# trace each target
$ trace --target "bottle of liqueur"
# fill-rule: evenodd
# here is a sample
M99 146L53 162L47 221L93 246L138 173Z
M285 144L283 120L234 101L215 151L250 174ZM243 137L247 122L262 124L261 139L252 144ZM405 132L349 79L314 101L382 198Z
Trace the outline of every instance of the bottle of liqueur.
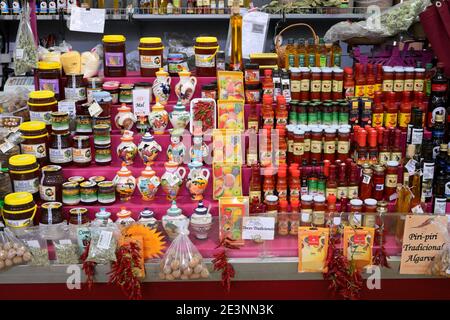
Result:
M438 114L442 114L446 119L446 111L448 95L448 79L445 77L443 67L444 69L444 64L440 62L437 65L436 74L432 77L431 82L431 90L429 102L428 117L428 128L432 128L435 122L436 116Z
M422 164L422 182L421 201L426 203L430 203L432 201L433 181L435 174L435 162L433 158L433 144L431 140L427 139L423 141L422 151L422 155L423 159Z
M296 53L297 57L297 61L296 66L301 67L306 67L307 65L307 52L305 44L305 39L301 38L299 39L298 40L297 49Z
M441 144L445 144L444 138L445 134L445 130L444 115L440 114L436 114L434 123L431 130L432 131L433 151L433 158L435 159L439 152Z
M434 196L433 207L433 213L439 215L445 215L446 213L446 207L447 201L445 193L446 179L446 177L443 173L442 175L438 175L435 180L434 193L433 191Z

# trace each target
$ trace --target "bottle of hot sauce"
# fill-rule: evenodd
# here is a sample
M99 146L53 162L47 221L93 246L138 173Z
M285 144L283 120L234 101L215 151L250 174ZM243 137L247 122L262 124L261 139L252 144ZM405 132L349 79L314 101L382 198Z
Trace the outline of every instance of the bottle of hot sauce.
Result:
M411 118L411 108L410 95L410 91L404 91L402 101L400 105L398 119L398 125L400 129L402 132L406 132L409 123Z
M376 130L372 128L371 130L368 130L368 156L369 164L374 164L378 162L378 149L377 136L377 132Z
M374 96L376 79L375 78L373 67L373 65L369 63L368 65L367 63L367 75L365 87L365 96L368 97L373 98Z
M402 159L401 139L401 130L399 129L395 129L394 132L394 138L390 139L391 143L390 152L391 150L390 160L392 161L396 161L400 163Z
M374 99L372 109L372 126L375 127L382 127L384 123L384 109L383 105L382 100L383 93L380 91L376 91L374 94Z
M336 202L337 200L335 195L331 195L327 197L326 196L327 202L327 220L326 224L329 226L333 226L332 229L332 234L336 234L338 230L340 223L340 221L336 221L334 218L337 213ZM339 220L339 218L336 219ZM339 223L334 223L337 222Z
M263 169L264 178L263 187L264 199L269 195L275 195L275 188L276 190L275 181L274 168L270 167L268 167Z
M385 109L385 127L390 127L395 128L397 125L397 118L398 112L395 100L396 95L395 92L387 92L387 99Z
M359 180L359 171L358 166L354 163L352 163L350 167L350 172L348 186L348 197L351 199L356 199L358 198Z
M272 95L264 94L263 97L262 110L261 108L262 124L264 126L270 126L272 129L274 125L274 117L275 115L272 104L273 104L273 99Z
M269 95L273 97L274 91L274 85L272 77L272 70L270 69L265 69L264 72L264 78L262 82L262 87L264 96L265 95Z
M355 96L358 97L363 97L365 96L365 92L366 78L364 74L364 70L363 68L364 66L359 63L355 63Z
M373 180L372 178L373 174L373 170L370 165L366 164L362 166L362 174L360 184L360 199L364 200L372 197L373 184Z
M288 192L287 193L288 188L287 181L287 169L285 168L279 168L278 172L276 190L277 190L278 198L281 200L287 200Z
M378 160L379 164L385 165L390 159L389 140L389 134L388 130L380 130L380 134L382 135L382 141L380 145L379 144Z
M377 71L375 81L375 92L382 92L383 74L383 68L382 64L377 64Z
M253 201L253 199L257 199L258 203L261 203L262 198L261 197L262 193L261 178L260 169L259 165L255 164L251 166L251 176L249 188L249 195L250 201Z
M286 100L284 96L281 95L276 97L277 102L276 111L275 110L276 125L277 127L282 126L286 127L285 126L287 125L288 117L288 110L286 104Z
M293 201L298 201L300 200L301 186L300 175L300 171L298 168L290 166L289 170L290 174L289 191L289 198L292 204Z
M288 235L289 233L289 226L288 205L288 201L286 200L279 200L279 204L278 223L278 234L282 236Z
M337 198L339 199L344 198L342 197L348 198L348 184L346 170L346 164L344 163L340 163L338 169L338 181L337 194Z
M329 168L329 174L327 178L326 186L326 190L325 195L327 199L330 195L332 195L337 196L337 189L338 185L336 179L336 166L335 164L331 164Z
M257 107L256 103L252 102L250 105L250 111L248 116L247 125L248 130L252 130L256 133L258 133L259 125L259 119L257 111Z
M353 70L351 67L347 67L345 68L344 69L344 86L343 84L344 90L344 94L345 98L354 97L355 95L355 82L353 76Z
M289 234L293 235L297 235L298 233L298 228L300 224L300 215L299 217L300 211L300 201L298 200L291 200L291 213L289 216L289 221L290 225Z

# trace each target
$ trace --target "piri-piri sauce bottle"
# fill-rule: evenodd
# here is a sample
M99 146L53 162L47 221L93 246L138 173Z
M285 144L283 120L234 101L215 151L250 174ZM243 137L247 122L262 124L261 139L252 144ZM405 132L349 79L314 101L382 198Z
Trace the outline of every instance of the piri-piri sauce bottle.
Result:
M410 91L404 91L403 94L402 101L400 105L398 119L398 126L402 132L406 132L409 123L411 118L411 108L410 95Z
M384 123L384 109L383 105L382 100L383 93L380 91L376 91L374 94L374 99L372 107L372 126L375 127L382 127Z
M386 92L387 98L385 109L385 127L391 127L395 128L397 126L397 122L398 110L396 105L395 100L396 95L395 92L388 92L387 94Z

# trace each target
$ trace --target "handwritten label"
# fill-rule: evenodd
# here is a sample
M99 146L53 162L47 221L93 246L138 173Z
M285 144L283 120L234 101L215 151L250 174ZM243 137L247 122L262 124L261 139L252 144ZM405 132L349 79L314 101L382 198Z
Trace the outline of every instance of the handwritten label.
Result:
M243 217L243 225L242 232L243 230L242 238L245 240L273 240L275 231L275 217Z
M150 113L150 97L151 93L149 89L136 89L138 90L133 90L133 111L136 116L141 115L139 114L149 115Z

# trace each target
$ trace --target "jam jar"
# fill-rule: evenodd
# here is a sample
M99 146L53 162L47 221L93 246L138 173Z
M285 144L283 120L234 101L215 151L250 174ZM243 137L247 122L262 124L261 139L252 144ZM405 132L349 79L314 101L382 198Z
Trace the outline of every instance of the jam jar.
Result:
M195 59L196 75L199 76L211 77L216 76L216 55L219 48L218 42L216 37L196 37L196 43L194 47L195 51Z
M66 133L62 134L56 134L52 133L50 137L49 150L49 157L50 163L59 165L64 166L71 164L73 159L72 148L72 143L70 133Z
M119 89L120 83L117 81L108 81L103 84L103 91L108 92L111 96L112 104L118 104L119 102Z
M134 88L134 85L132 84L122 84L119 89L120 89L119 94L119 102L122 103L132 103L132 92Z
M6 226L11 227L17 230L20 228L26 228L33 225L33 219L35 215L37 208L36 204L33 199L33 196L28 192L14 192L16 193L11 193L5 196L3 208L3 219Z
M76 182L64 182L62 188L62 202L66 205L78 205L80 202L80 187L78 183Z
M30 192L36 200L39 198L39 166L36 159L35 155L25 154L21 154L13 156L9 159L9 164L10 176L12 181L14 192Z
M66 132L70 130L70 120L68 112L56 111L51 113L51 124L52 132L55 133L62 133Z
M41 208L40 213L41 211L40 220L40 224L48 225L52 225L59 224L64 222L62 210L62 203L60 202L46 202L41 205Z
M112 160L111 145L112 144L100 145L96 144L94 145L95 153L95 161L97 165L101 165L103 166L110 165Z
M163 65L163 47L161 38L157 37L144 37L140 39L139 47L138 47L140 59L140 73L142 77L154 77L156 73Z
M87 98L86 86L83 80L83 74L71 73L67 74L66 75L67 79L67 83L65 89L64 88L65 95L65 99L67 100L80 101L85 101Z
M126 53L125 44L126 38L122 35L104 35L102 41L103 41L104 63L104 75L107 77L126 77Z
M106 117L110 117L111 115L112 98L110 93L105 91L98 91L100 92L95 92L91 95L93 95L93 99L98 103L102 110L102 112L95 117L99 118Z
M93 99L93 93L96 92L102 91L102 87L103 81L101 78L97 77L92 77L87 79L87 87L86 91L87 101L88 103L92 103Z
M57 100L62 100L64 97L61 84L61 64L58 62L54 62L40 61L38 63L37 74L36 72L38 86L37 87L38 90L48 90L54 93Z
M81 203L88 204L92 204L96 202L97 202L98 198L97 197L97 185L95 182L91 181L85 181L80 184L80 195Z
M40 121L44 122L47 126L47 130L51 130L51 112L57 111L58 105L54 92L47 90L41 91L34 91L29 93L28 104L30 116L30 121Z
M115 202L116 200L115 187L113 182L111 181L103 181L98 183L98 202L102 204L110 204Z
M88 211L86 208L78 207L79 208L74 208L70 209L69 214L69 225L85 225L89 223L90 221L88 215Z
M35 156L40 165L46 164L48 160L47 151L48 135L45 122L40 121L30 121L24 122L19 126L20 133L21 131L23 141L20 144L20 149L23 154L30 154Z
M72 146L73 160L74 164L75 164L80 167L86 167L90 165L92 160L92 154L90 144L90 137L88 136L74 136L73 139L73 148Z
M57 165L50 165L42 167L42 176L40 180L39 191L41 200L46 201L55 201L62 202L62 187L64 180L62 173L62 167Z

